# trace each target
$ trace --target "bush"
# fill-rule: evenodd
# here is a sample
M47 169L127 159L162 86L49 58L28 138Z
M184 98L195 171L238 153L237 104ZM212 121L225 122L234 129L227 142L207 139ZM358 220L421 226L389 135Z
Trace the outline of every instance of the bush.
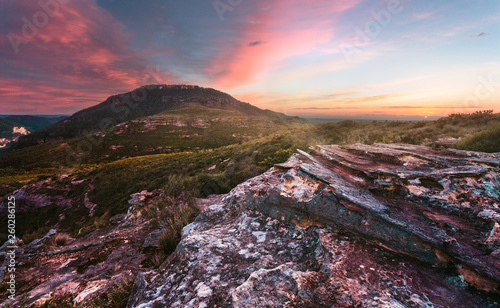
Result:
M340 121L337 125L342 128L351 128L356 126L356 122L355 122L351 120L342 120L344 121Z
M500 124L491 127L474 134L466 136L462 141L456 143L451 146L457 149L474 151L487 152L491 153L496 152L500 152Z
M291 149L286 149L288 150L280 150L276 151L273 155L258 163L260 165L265 166L269 168L276 164L282 163L288 160L292 154L293 153Z
M98 229L103 228L109 225L109 213L107 212L106 211L103 215L98 218L95 219L94 224L95 228Z
M64 233L59 233L61 234L56 234L54 238L54 242L55 242L57 246L62 246L66 245L70 237L68 234Z
M24 244L28 244L32 242L34 240L39 239L46 235L47 233L50 229L51 228L47 226L43 226L34 231L29 233L25 233L22 237L22 240Z

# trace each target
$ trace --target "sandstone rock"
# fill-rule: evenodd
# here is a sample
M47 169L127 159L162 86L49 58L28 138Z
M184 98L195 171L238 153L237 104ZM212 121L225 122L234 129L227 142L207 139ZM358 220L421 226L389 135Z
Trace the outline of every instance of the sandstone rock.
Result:
M133 206L139 206L144 204L147 203L147 200L160 195L164 193L160 190L156 190L151 192L149 192L145 190L139 193L135 193L131 195L131 199L127 202Z
M183 230L183 237L175 252L160 269L143 272L137 279L127 307L420 307L494 307L498 302L500 268L497 239L498 231L500 176L500 155L451 150L435 151L427 147L407 145L354 145L348 146L313 146L310 153L300 152L261 175L239 185L219 201L209 202L197 219Z
M436 151L426 147L407 145L355 145L346 146L315 146L308 153L300 151L283 164L279 164L264 173L237 186L228 195L213 195L197 201L203 211L194 222L183 229L182 239L175 252L157 269L147 266L148 250L156 248L164 223L152 224L151 214L142 215L154 201L165 196L161 190L131 194L129 213L112 216L110 225L73 240L63 247L49 244L55 230L40 239L16 249L19 288L15 301L0 301L0 306L17 307L22 294L26 294L26 305L41 304L48 300L74 294L73 304L85 306L94 298L108 292L125 279L136 279L127 307L497 307L499 302L500 266L500 155L454 150ZM43 197L58 205L60 195L49 196L35 193L41 188L54 187L50 179L25 186L15 194L21 210L31 210ZM0 272L5 271L7 259L4 246L0 251ZM86 205L83 195L66 205Z
M85 236L71 240L63 247L51 245L49 241L57 231L52 229L43 238L35 240L26 245L19 246L16 250L17 271L16 269L17 296L13 301L3 297L0 303L0 307L18 307L22 296L26 296L25 305L40 305L51 299L63 298L69 294L74 295L73 304L85 307L91 300L121 284L126 280L134 280L146 256L143 251L142 247L144 240L152 231L148 220L141 216L135 214L138 209L130 211L133 215L127 220L123 219L126 215L122 214L115 218L113 225L96 230ZM8 259L4 257L0 261L0 274L5 271ZM0 255L5 255L6 247L1 247ZM143 207L144 203L137 203L138 208Z
M163 230L157 229L159 230L155 230L147 235L145 239L143 244L143 248L156 247L160 246L159 245L159 240L161 233L162 235Z

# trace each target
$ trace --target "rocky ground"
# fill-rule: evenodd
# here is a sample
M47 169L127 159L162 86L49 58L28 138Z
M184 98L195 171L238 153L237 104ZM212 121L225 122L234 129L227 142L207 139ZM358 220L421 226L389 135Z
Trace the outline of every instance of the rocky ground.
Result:
M357 145L348 146L320 146L312 148L312 154L297 153L288 161L238 186L227 195L205 209L195 222L185 228L183 238L176 251L160 270L142 272L136 281L128 307L450 307L493 307L497 305L500 276L499 243L498 239L500 167L499 155L454 151L434 151L430 148L404 145Z
M5 300L8 294L3 290L1 307L17 307L21 304L38 306L49 300L69 298L72 304L85 306L93 300L102 295L112 291L134 280L143 265L143 261L150 256L149 248L158 246L158 239L161 233L161 228L152 224L151 220L144 212L147 206L162 196L162 191L144 192L131 195L129 213L110 217L110 225L78 238L69 238L63 243L57 243L58 231L54 229L50 230L44 237L16 249L16 287L17 295L15 300ZM5 244L1 249L0 255L2 262L0 272L4 277L9 259L5 257L8 249Z
M135 279L127 307L454 307L496 307L500 301L500 155L450 150L437 151L421 146L386 144L365 145L357 144L349 146L316 146L308 153L296 153L285 163L277 165L266 172L239 185L228 194L200 200L202 212L194 222L184 228L181 242L173 254L158 268L144 266L149 246L155 247L163 226L155 227L140 210L161 195L161 191L139 193L131 197L129 214L112 218L112 224L78 239L71 239L63 248L48 244L58 231L51 231L43 240L19 247L21 280L29 303L40 302L69 293L76 294L72 301L83 305L125 280ZM15 302L3 302L8 308L19 303L18 297Z

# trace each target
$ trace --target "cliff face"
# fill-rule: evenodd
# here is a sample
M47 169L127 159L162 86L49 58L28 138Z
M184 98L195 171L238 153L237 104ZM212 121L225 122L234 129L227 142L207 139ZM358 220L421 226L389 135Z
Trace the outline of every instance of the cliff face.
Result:
M449 150L435 151L426 147L406 145L356 145L347 146L319 146L311 148L311 155L301 152L292 156L290 160L238 186L224 197L205 200L207 205L195 222L184 228L181 243L160 269L142 272L136 281L127 307L354 307L494 307L498 299L500 276L500 155Z

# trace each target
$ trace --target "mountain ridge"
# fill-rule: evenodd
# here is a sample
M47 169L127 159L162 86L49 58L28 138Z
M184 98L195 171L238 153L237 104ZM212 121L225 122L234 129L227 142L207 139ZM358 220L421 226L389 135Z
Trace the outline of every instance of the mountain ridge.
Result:
M21 148L50 141L67 139L98 131L102 131L123 122L181 108L191 103L197 103L210 108L225 110L237 110L247 115L252 116L264 117L283 122L294 121L301 121L300 117L293 117L268 110L264 110L247 103L242 102L223 92L214 89L188 85L146 85L129 92L113 95L96 105L80 110L69 117L40 130L28 137L20 138L15 148Z

